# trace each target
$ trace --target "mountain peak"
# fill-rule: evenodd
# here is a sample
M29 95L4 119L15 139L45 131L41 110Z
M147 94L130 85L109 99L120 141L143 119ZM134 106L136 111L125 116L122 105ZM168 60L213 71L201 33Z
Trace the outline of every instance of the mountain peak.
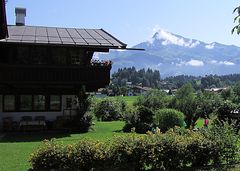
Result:
M176 35L162 29L159 29L154 35L150 41L150 43L154 43L156 41L161 41L161 44L164 45L176 45L184 47L193 48L200 44L200 42L199 41L195 41L191 39L188 39L178 35Z
M133 47L146 49L143 51L111 52L107 59L113 60L113 71L115 71L119 68L130 67L134 66L138 69L146 68L159 69L162 77L177 75L181 74L190 75L206 75L213 74L223 75L236 73L240 73L240 47L235 46L231 45L226 45L215 42L207 43L199 40L187 38L161 29L156 31L150 40L142 42Z

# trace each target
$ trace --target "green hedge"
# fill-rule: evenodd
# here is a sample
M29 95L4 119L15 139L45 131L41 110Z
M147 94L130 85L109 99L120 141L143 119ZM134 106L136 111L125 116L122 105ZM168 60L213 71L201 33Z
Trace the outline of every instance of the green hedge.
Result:
M179 168L195 166L203 166L220 162L222 163L226 162L220 158L226 154L226 146L220 145L219 141L209 138L200 132L193 132L186 130L182 131L179 127L175 131L171 130L164 134L160 133L158 129L155 135L150 132L146 135L141 135L133 133L123 136L115 137L112 142L105 142L105 143L89 140L81 140L79 143L65 146L60 144L53 140L51 141L44 141L42 146L37 151L31 155L30 161L33 169L38 170L44 169L45 170L58 169L87 171L93 168L97 170L137 170L154 169L165 170L175 168Z

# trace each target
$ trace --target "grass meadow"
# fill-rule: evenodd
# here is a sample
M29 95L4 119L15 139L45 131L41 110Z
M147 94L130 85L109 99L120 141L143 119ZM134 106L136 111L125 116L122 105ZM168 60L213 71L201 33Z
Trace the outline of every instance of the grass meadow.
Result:
M0 141L0 171L25 171L30 168L30 164L28 161L30 155L33 151L37 149L43 140L46 139L56 138L56 140L65 144L75 143L76 142L83 138L87 138L104 141L111 138L115 135L122 134L121 130L125 122L119 121L115 121L113 122L96 122L95 126L90 132L81 134L55 133L48 132L48 133L31 132L25 133L9 133L4 136Z
M0 133L0 171L25 171L30 168L30 164L28 161L30 154L40 146L42 141L46 139L50 139L54 138L58 141L64 144L69 144L77 142L81 139L86 138L96 140L105 141L112 138L114 135L126 134L121 131L124 125L124 121L114 121L112 122L96 122L92 129L88 133L76 134L69 133L45 132L31 132L9 133ZM134 102L137 98L135 95L131 97L118 97L126 101L129 106L132 106ZM201 128L203 125L203 119L199 119L197 123L196 127ZM238 171L234 169L230 171Z

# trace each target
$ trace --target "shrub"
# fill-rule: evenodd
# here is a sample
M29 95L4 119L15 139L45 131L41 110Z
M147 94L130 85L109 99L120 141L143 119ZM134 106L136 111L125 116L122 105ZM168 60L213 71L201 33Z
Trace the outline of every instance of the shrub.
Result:
M62 125L62 128L69 129L69 130L83 133L88 132L91 127L93 123L94 115L90 112L87 111L83 116L79 118L79 115L73 116L74 117L68 120L63 120L62 123L63 121Z
M127 111L127 113L124 118L125 122L125 124L123 128L123 131L126 132L130 132L133 127L135 128L138 122L138 119L137 110L133 108L129 108Z
M96 116L99 120L106 121L110 121L122 119L125 111L126 111L126 104L123 100L112 98L106 98L104 99L95 105L94 112Z
M60 144L53 140L49 141L44 141L42 146L34 153L30 156L30 161L34 170L47 170L56 169L75 170L86 171L92 168L100 168L104 167L104 165L108 151L107 144L102 143L98 141L94 141L85 139L80 141L77 144L64 146Z
M94 115L90 111L92 107L91 106L94 102L93 98L81 91L78 95L74 102L77 107L76 110L76 114L71 117L71 118L66 119L59 117L56 122L55 125L57 129L67 129L71 131L79 132L83 133L84 132L88 132L92 125L92 122L94 118Z
M72 146L68 146L68 153L67 151L68 157L68 162L66 168L68 168L70 170L81 170L86 171L91 169L92 168L103 168L104 166L104 162L105 162L108 151L106 146L107 145L103 143L98 141L89 140L85 139L87 140L82 140L78 143Z
M184 121L184 115L183 113L178 111L174 109L161 109L157 111L156 110L155 115L154 122L156 126L160 128L161 131L165 132L169 129L174 127L175 126L185 126L183 125Z
M231 125L227 123L229 122L224 122L224 124L218 124L221 123L217 120L214 120L214 122L212 126L208 129L204 129L203 132L204 135L209 139L217 143L218 143L219 151L218 157L220 155L219 160L221 160L216 162L223 163L233 163L239 160L239 155L238 153L240 149L239 146L239 136L234 127L234 125Z
M63 159L63 145L57 143L53 140L49 141L44 141L42 146L35 152L32 154L31 155L30 161L32 165L32 167L36 170L47 170L54 169L65 168L65 163Z
M133 133L116 137L114 138L112 143L108 142L102 143L97 141L87 140L82 140L76 144L64 146L53 141L45 141L43 145L36 152L32 154L30 161L34 170L49 170L53 169L64 170L73 170L86 171L94 169L95 170L113 170L117 171L124 170L143 170L147 169L158 170L162 170L179 169L192 166L199 167L208 165L214 163L223 164L229 161L228 159L233 155L232 161L237 161L236 154L238 153L238 149L236 145L236 139L230 134L231 138L227 138L229 131L220 131L219 127L212 130L205 130L202 132L195 132L178 128L171 129L164 134L161 133L159 129L157 129L156 134L149 132L143 135ZM229 151L232 147L233 151Z
M213 162L214 163L219 160L219 153L220 149L218 144L214 141L205 137L203 134L199 133L192 133L185 139L186 143L186 148L188 152L187 152L185 157L187 162L191 163L191 165L196 167L203 166L210 164Z
M115 138L112 146L111 147L111 152L109 156L109 163L112 163L118 170L122 170L132 168L130 169L137 170L144 169L145 161L145 157L149 157L144 155L146 151L145 150L146 142L143 135L141 136L137 136L133 134L132 135L124 136L119 136Z
M130 114L125 118L126 123L123 129L123 131L128 132L130 132L132 128L135 128L135 131L138 133L145 133L153 128L153 118L154 114L149 108L141 106L136 111L132 111L132 113L128 113Z

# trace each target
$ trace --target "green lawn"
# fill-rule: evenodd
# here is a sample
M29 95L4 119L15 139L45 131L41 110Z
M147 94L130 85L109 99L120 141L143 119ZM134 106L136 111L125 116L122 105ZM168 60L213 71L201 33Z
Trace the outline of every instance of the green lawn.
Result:
M139 96L116 96L114 97L108 97L111 98L119 98L124 100L127 104L127 105L132 106L135 101L136 101Z
M93 130L87 133L81 134L56 133L40 133L36 132L26 133L12 133L8 134L0 140L0 171L26 171L30 166L28 159L31 153L40 145L42 140L46 139L50 139L55 137L57 140L67 144L76 142L83 138L88 138L105 141L106 140L113 137L114 135L121 134L121 130L125 122L117 121L115 122L97 122Z
M131 106L132 106L135 101L136 101L139 96L126 96L122 97L123 99L124 100L125 100L128 105Z
M56 138L56 140L65 144L75 143L76 142L83 138L87 138L104 141L111 138L115 135L124 134L121 130L125 122L117 121L113 122L96 122L94 129L87 133L81 134L56 133L41 133L37 132L25 133L10 133L8 134L0 140L0 171L25 171L30 168L30 164L28 163L28 159L31 153L38 148L42 140L47 139ZM230 171L237 171L239 167L234 168L236 169L227 169ZM201 126L203 122L202 120L199 120L198 125ZM212 169L215 170L220 170L218 169Z
M65 144L73 143L78 141L83 138L89 138L104 141L108 139L111 139L114 135L121 134L121 130L124 126L124 122L117 121L115 122L96 122L96 124L90 132L82 134L55 133L41 133L37 132L21 133L7 133L4 137L0 139L0 171L26 171L30 166L28 159L31 153L38 148L41 143L44 139L48 139L55 138L59 141L63 142ZM130 97L112 97L115 98L121 98L126 101L129 106L132 106L134 102L137 98L137 96Z

